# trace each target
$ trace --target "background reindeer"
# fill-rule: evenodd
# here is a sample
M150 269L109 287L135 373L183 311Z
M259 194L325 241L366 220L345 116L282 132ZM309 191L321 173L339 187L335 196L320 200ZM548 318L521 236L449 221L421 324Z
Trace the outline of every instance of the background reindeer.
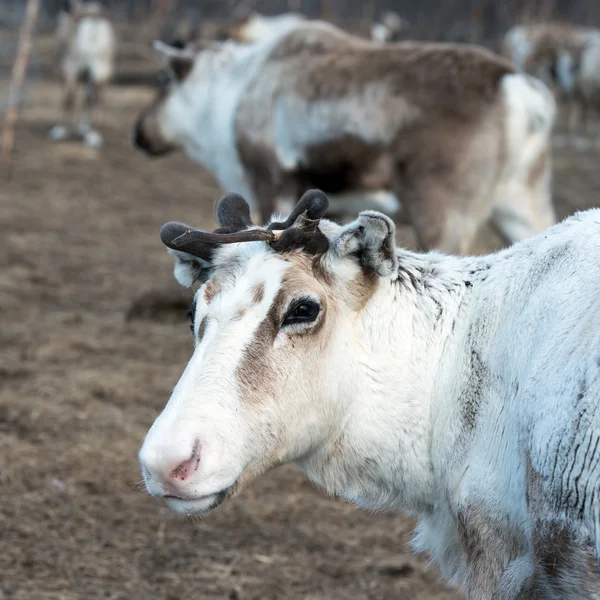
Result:
M101 133L94 128L94 122L100 99L102 87L107 83L113 74L116 46L115 30L109 14L101 2L80 0L66 0L62 3L57 28L57 49L60 56L60 66L63 82L62 116L59 123L50 130L49 137L54 140L64 140L74 133L81 136L85 144L91 147L98 148L102 146L103 140ZM74 122L74 115L78 83L85 84L85 94L82 110L78 120Z
M600 106L600 30L566 23L535 23L537 24L515 26L506 33L503 43L503 52L515 65L518 69L542 79L552 88L557 98L563 106L567 122L567 129L571 135L587 131L589 109Z
M149 156L161 156L179 148L216 175L224 190L243 193L265 223L275 209L286 213L290 202L309 187L320 187L332 196L332 211L342 216L357 208L377 208L397 218L400 206L412 223L422 247L462 253L468 251L481 225L491 218L508 242L517 241L555 223L551 199L549 141L556 106L550 92L539 80L518 73L503 59L475 46L421 43L385 44L363 41L321 21L302 21L273 36L251 45L205 44L199 52L157 44L156 49L164 58L170 81L140 115L134 127L134 144Z

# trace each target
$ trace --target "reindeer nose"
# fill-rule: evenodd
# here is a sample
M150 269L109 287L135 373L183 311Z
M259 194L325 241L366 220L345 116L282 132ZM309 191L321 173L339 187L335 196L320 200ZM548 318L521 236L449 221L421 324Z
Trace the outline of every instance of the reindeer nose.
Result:
M198 441L196 441L192 449L191 455L180 463L168 473L168 477L171 479L183 481L187 479L197 470L200 463L200 445Z
M197 439L192 445L176 444L171 444L159 447L155 447L144 444L139 457L143 472L162 485L168 490L172 490L172 485L189 480L198 469L201 460L200 443ZM181 451L186 447L188 451Z

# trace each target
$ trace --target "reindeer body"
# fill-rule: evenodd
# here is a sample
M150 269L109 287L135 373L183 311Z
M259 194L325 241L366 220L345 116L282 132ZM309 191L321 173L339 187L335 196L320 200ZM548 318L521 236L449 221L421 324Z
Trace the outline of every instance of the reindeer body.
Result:
M99 2L72 2L68 11L64 10L60 12L57 33L58 50L61 56L60 65L63 81L62 122L54 127L50 132L51 139L60 140L67 138L74 131L81 136L86 144L93 147L100 147L102 143L102 135L93 128L94 113L99 105L101 90L113 75L116 46L116 38L114 26L109 15ZM77 123L72 122L73 114L76 102L77 83L83 83L86 88L83 111Z
M481 49L456 45L410 43L382 45L356 39L327 24L311 22L262 43L244 46L228 43L207 48L191 60L186 76L164 92L140 117L136 126L136 145L150 155L159 155L181 146L190 157L213 172L224 189L244 194L265 223L275 208L287 212L290 200L309 187L320 187L332 196L332 210L340 215L371 207L396 215L401 203L415 228L422 247L466 252L481 224L490 217L510 242L521 239L555 222L550 197L550 160L548 146L555 106L549 91L537 80L514 73L508 63Z
M396 249L394 223L383 214L367 211L345 227L319 220L306 201L287 222L256 230L226 196L219 206L220 231L209 235L177 222L164 227L161 236L176 258L175 276L184 286L200 283L193 310L194 352L165 409L147 435L139 457L148 490L183 515L211 510L259 475L283 463L296 462L311 479L330 493L371 509L404 510L420 518L415 548L428 551L447 577L479 600L600 598L600 292L600 210L581 213L539 235L490 256L461 258L432 253L422 255Z

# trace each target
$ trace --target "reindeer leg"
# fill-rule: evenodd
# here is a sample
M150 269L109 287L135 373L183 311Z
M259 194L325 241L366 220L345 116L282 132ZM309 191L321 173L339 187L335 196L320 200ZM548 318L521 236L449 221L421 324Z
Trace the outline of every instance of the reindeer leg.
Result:
M579 150L586 150L589 148L590 144L585 135L586 123L587 116L586 113L586 107L583 101L579 98L573 98L570 103L569 124L568 122L570 140L571 146Z
M63 140L69 137L72 129L72 123L73 111L75 106L76 96L76 79L69 75L65 80L63 87L63 95L61 105L61 112L59 121L49 132L49 138L55 141Z
M78 132L82 135L84 143L88 146L94 148L100 148L103 143L103 138L99 131L95 130L93 126L95 114L99 105L101 88L100 84L96 80L92 73L90 74L87 84L82 115L78 125Z

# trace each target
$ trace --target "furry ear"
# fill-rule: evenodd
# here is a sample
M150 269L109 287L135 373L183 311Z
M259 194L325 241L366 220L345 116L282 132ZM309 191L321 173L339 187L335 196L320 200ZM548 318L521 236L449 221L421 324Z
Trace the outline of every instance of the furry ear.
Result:
M330 246L333 253L340 257L354 257L362 268L383 276L389 276L397 270L397 261L395 241L395 226L393 221L383 214L375 211L365 211L360 213L358 219L339 229L330 241Z
M169 248L167 251L175 257L174 275L179 284L185 287L191 287L196 282L204 283L209 279L212 272L211 264L197 257L187 253Z
M173 46L158 40L153 41L153 48L163 62L165 67L169 70L175 80L182 82L192 69L194 64L194 53L182 46L178 39Z

